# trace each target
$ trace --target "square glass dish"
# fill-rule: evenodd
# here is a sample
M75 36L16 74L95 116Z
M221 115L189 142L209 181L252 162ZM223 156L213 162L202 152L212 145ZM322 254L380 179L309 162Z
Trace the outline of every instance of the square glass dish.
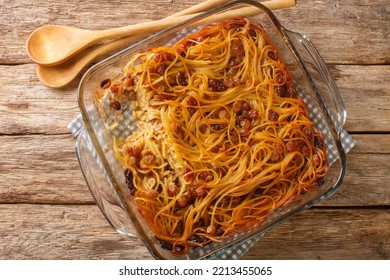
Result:
M340 137L346 118L345 108L334 81L328 69L320 55L307 37L284 28L269 9L254 1L234 1L201 14L191 19L153 35L129 47L93 66L84 76L79 87L78 101L84 124L76 145L77 156L85 179L100 209L111 225L119 232L143 242L153 256L158 259L205 259L210 258L254 237L262 235L273 227L330 196L339 188L345 175L346 167L346 157L340 141ZM131 106L123 106L123 118L111 120L96 102L96 92L104 79L123 76L123 69L133 55L146 51L156 46L171 45L209 23L218 22L237 14L239 8L239 14L261 25L265 32L269 36L290 72L295 88L306 106L311 120L324 137L327 158L330 168L321 186L312 191L299 196L287 204L276 209L263 221L245 230L229 235L218 242L213 242L201 247L193 249L184 254L174 254L163 248L140 214L127 186L123 168L116 158L113 148L113 136L124 139L136 129L135 124L137 120L132 117Z

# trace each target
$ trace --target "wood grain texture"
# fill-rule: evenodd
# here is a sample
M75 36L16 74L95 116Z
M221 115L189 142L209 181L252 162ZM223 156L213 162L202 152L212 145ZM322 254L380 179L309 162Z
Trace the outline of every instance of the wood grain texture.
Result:
M79 206L59 206L22 204L24 205L0 205L0 222L2 226L0 230L0 252L0 258L15 259L152 259L145 247L140 242L126 238L110 228L96 206L89 205ZM242 259L389 259L390 245L390 232L379 230L390 226L390 212L385 210L354 210L324 209L312 208L294 217L290 220L271 229Z
M71 135L31 135L27 136L6 136L0 137L0 154L4 156L0 161L0 187L0 203L31 203L64 204L94 204L94 201L81 174L74 150L75 140ZM348 156L348 170L343 185L332 197L319 204L323 206L380 206L390 205L390 184L388 180L388 170L390 170L390 146L382 143L390 143L390 135L355 135L358 142L356 149L352 150Z
M77 101L77 81L63 89L50 89L41 84L35 74L35 64L7 66L0 66L1 79L0 92L5 93L0 95L0 134L20 134L43 133L49 134L62 133L68 133L67 126L79 113ZM340 93L346 105L347 113L347 120L346 129L351 132L390 132L390 94L388 85L382 81L387 81L390 74L390 65L372 66L339 65L330 67L339 88Z
M356 64L382 64L390 62L389 31L390 11L386 1L377 0L352 2L348 0L330 1L306 0L308 1L298 1L296 8L274 11L283 25L292 30L307 34L319 49L327 63ZM89 29L98 29L122 26L138 22L162 18L182 9L201 2L203 0L183 1L157 0L140 2L135 0L117 1L88 0L84 1L54 1L40 0L31 2L27 0L4 0L1 11L3 15L0 25L2 39L0 43L0 64L16 64L30 61L25 51L25 42L30 33L35 29L46 24L64 24Z
M335 79L341 95L345 104L347 113L347 118L346 129L351 132L390 132L390 91L389 87L390 65L374 66L365 66L355 65L343 66L339 65L331 67L331 72Z
M29 64L27 65L5 66L0 66L0 73L2 73L0 87L0 113L0 134L27 134L36 133L49 134L68 133L67 126L79 113L77 101L77 82L63 89L53 90L41 84L35 74L35 65Z
M269 231L242 259L326 259L367 260L371 259L376 260L390 260L390 235L389 231L384 231L383 228L390 228L390 212L388 209L378 210L368 210L324 209L312 208Z
M75 153L75 138L70 135L36 135L34 136L6 136L0 137L0 153L2 157L0 161L0 173L2 174L0 178L0 203L31 203L74 204L94 204L94 201L81 173L80 168Z
M140 2L136 0L113 1L91 0L52 1L2 0L0 7L0 147L0 259L152 259L151 255L141 243L124 237L113 230L98 209L81 174L74 150L75 140L69 133L67 126L79 113L77 102L77 88L80 77L65 88L56 90L45 87L38 80L35 74L35 66L29 59L25 50L26 39L33 30L45 24L62 24L92 29L111 28L161 18L203 1L199 0L155 0ZM274 12L285 27L308 35L330 67L347 109L347 119L346 128L358 142L348 156L347 172L341 188L330 198L271 230L245 255L245 259L390 259L390 184L388 172L390 168L390 63L389 26L390 18L389 1L373 0L309 0L299 1L295 8Z
M20 205L0 205L0 225L0 253L0 259L122 259L152 259L145 247L139 241L127 238L113 230L100 212L97 206L61 206L18 204Z

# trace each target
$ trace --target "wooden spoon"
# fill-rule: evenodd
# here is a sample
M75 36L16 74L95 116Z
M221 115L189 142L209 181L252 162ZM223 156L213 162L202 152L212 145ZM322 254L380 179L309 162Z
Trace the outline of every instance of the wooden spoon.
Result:
M71 57L92 45L105 40L139 34L151 33L171 26L179 23L192 17L194 14L186 14L181 16L169 17L164 19L104 30L89 30L66 26L56 25L47 25L39 28L32 32L27 40L27 51L31 59L38 64L49 66L57 65L65 61ZM271 9L277 9L291 7L296 4L296 0L272 0L261 3ZM226 0L209 0L199 5L206 4L210 7L214 7L226 2Z
M75 79L88 65L99 57L106 54L116 51L141 39L146 36L140 35L141 36L133 35L135 36L126 37L115 40L108 43L93 46L84 50L62 63L54 66L37 65L36 69L36 73L39 80L48 87L59 88L67 85Z
M145 36L155 31L166 28L179 21L175 18L186 15L190 15L196 13L201 12L225 3L230 0L206 0L206 1L194 6L174 14L162 20L133 25L105 30L100 30L94 31L59 25L47 25L39 28L32 32L27 40L27 52L33 61L41 65L51 66L60 64L74 55L94 44L104 40L109 39L129 36L147 30ZM165 21L168 20L164 25L161 21ZM169 19L173 20L172 24Z
M36 73L39 80L47 86L55 88L63 87L68 84L76 78L80 72L84 70L92 61L101 56L120 49L133 43L141 39L148 34L143 35L137 35L129 36L111 41L105 44L100 44L90 47L71 57L62 63L50 66L37 64ZM176 17L184 15L188 15L194 13L198 13L229 1L230 0L209 0L181 11L170 16L167 18Z

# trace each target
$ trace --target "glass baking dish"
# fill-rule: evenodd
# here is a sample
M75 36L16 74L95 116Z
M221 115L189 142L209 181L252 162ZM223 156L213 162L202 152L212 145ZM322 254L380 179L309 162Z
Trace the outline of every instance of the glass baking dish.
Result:
M307 37L284 28L269 9L254 1L234 1L196 16L191 19L153 35L117 53L92 67L84 76L79 87L78 103L85 124L78 137L76 147L77 156L85 179L100 209L114 229L123 234L143 242L153 256L158 259L205 259L212 258L225 251L252 238L261 236L273 227L330 196L340 187L346 171L346 157L339 138L346 119L346 113L344 105L335 83L328 69L320 55ZM167 45L182 38L208 23L226 18L226 13L239 8L244 9L245 16L261 25L274 43L291 73L295 86L308 109L310 118L314 123L316 128L323 133L329 162L331 166L323 185L314 191L303 195L290 203L274 211L262 224L224 239L220 242L214 242L203 247L194 249L185 254L174 254L162 248L138 212L126 185L122 165L116 160L112 147L113 132L125 135L132 131L134 120L129 117L114 130L109 130L105 119L95 102L95 93L102 80L120 75L131 56L139 52L145 51L154 46Z

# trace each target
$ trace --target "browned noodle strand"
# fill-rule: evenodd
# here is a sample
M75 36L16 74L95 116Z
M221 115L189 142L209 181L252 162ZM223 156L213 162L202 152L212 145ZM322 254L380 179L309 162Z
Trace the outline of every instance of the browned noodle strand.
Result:
M260 26L244 18L237 18L210 25L170 46L156 47L146 52L133 55L125 69L125 75L121 80L111 85L110 90L116 100L132 99L133 118L137 119L138 130L125 139L114 139L115 154L126 170L126 178L139 211L152 231L165 247L175 253L185 253L195 246L201 246L262 222L273 210L318 187L320 180L328 171L323 135L313 127L304 103L296 92L288 70L270 39Z

